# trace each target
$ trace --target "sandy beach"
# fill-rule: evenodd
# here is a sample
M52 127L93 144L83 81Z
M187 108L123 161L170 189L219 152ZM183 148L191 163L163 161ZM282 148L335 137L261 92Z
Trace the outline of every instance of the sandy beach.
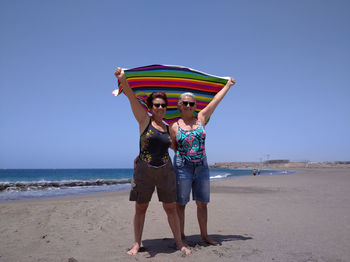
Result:
M191 201L186 210L185 231L187 235L187 242L193 252L188 258L176 249L165 213L154 194L147 213L143 237L144 250L135 256L130 256L125 253L133 242L133 229L132 224L134 204L128 201L128 191L55 199L0 203L0 262L29 261L71 262L100 261L251 261L261 262L268 261L295 262L303 261L316 262L350 262L350 168L307 168L299 169L299 173L287 175L244 177L227 180L211 182L211 202L209 206L209 220L208 227L210 235L222 245L216 246L207 246L200 242L195 204Z

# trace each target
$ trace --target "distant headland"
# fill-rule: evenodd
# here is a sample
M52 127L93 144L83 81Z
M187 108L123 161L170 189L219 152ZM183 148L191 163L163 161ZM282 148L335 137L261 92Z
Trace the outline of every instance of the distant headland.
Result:
M269 160L262 162L217 162L209 166L211 168L238 169L242 168L247 169L285 169L306 168L350 168L350 161L345 161L323 162L315 162L307 161L295 162L287 160Z

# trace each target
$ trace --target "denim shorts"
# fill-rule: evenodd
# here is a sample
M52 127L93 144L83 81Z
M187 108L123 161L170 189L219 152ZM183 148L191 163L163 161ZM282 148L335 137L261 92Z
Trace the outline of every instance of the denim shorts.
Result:
M201 202L205 203L209 203L210 199L210 189L209 170L207 161L206 157L200 161L196 162L189 161L175 155L174 158L174 168L176 176L177 202L181 205L185 205L189 202L190 198L190 193L192 189L192 199Z

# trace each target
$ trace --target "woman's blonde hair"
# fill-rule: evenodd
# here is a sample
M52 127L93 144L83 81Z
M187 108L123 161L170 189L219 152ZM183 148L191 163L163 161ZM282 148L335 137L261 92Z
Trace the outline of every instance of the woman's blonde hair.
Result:
M194 94L190 92L186 92L182 94L179 96L178 102L178 106L180 106L182 103L184 97L187 96L191 97L195 100L193 101L196 102L196 99Z

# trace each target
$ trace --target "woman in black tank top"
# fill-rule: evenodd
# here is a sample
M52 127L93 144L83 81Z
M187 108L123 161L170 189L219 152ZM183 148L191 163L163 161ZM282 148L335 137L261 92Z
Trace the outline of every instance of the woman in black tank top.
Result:
M163 119L166 111L167 103L167 98L164 92L159 92L153 93L147 98L147 103L151 116L149 116L147 112L138 101L126 80L124 72L121 68L116 68L115 75L123 87L124 93L128 98L135 118L139 124L140 138L140 148L139 159L137 162L132 183L132 188L130 194L130 200L135 201L134 230L135 241L131 249L127 253L131 255L137 254L141 246L141 240L146 212L154 190L157 187L158 198L163 203L163 207L167 215L169 224L173 233L178 248L187 254L192 253L182 242L180 230L180 224L176 209L176 185L175 174L168 153L168 149L172 144L169 132L168 126L164 124Z

